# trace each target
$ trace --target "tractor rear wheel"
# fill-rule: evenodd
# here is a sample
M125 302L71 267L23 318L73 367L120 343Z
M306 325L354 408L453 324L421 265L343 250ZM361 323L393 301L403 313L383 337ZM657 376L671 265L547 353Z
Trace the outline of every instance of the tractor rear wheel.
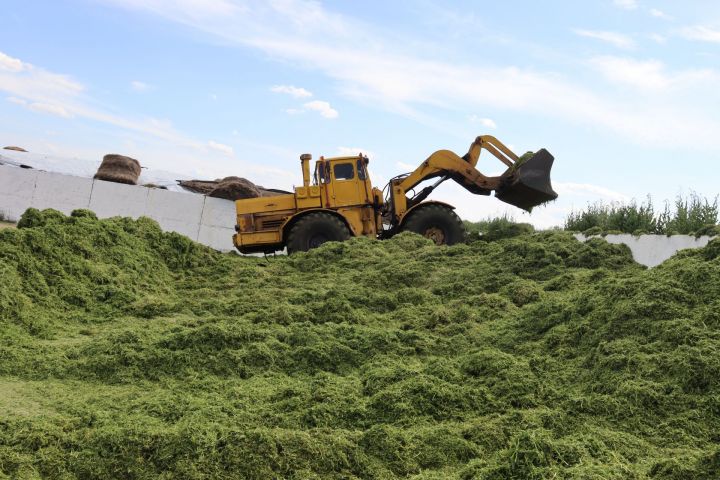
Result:
M438 204L432 203L419 207L410 213L408 218L404 222L400 231L408 231L420 234L432 240L438 245L452 245L463 241L465 237L465 230L462 221L454 211L449 207Z
M309 250L317 247L329 241L344 241L350 238L350 233L346 225L336 216L329 213L321 212L314 212L306 215L298 220L290 229L287 239L287 244L288 254Z

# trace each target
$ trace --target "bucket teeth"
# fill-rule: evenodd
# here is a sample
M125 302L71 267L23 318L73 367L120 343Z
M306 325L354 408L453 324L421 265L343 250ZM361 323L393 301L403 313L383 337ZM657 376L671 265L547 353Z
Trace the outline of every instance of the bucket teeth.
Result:
M552 188L550 176L554 158L547 150L541 149L530 158L517 167L513 167L504 173L508 181L498 189L495 195L499 200L530 212L534 207L556 199L558 195Z

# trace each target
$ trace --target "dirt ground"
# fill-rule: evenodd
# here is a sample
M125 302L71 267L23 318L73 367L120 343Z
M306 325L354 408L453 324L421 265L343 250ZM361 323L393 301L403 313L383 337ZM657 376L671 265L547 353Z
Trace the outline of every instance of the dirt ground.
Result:
M0 229L5 228L16 228L16 224L2 221L0 221Z

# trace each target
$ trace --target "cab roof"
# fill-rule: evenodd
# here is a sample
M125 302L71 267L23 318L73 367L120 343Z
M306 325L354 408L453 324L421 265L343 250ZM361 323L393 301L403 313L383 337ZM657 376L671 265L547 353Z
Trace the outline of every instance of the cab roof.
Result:
M360 158L366 158L368 157L362 154L359 154L354 156L332 157L319 157L321 158L315 161L325 161L332 162L339 161L356 160Z

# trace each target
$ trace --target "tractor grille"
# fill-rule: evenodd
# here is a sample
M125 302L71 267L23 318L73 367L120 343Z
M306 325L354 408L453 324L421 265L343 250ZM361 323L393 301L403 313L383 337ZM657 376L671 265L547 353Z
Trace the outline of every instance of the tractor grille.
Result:
M283 223L285 219L279 218L281 219L263 220L261 223L261 229L264 230L276 229L280 227Z

